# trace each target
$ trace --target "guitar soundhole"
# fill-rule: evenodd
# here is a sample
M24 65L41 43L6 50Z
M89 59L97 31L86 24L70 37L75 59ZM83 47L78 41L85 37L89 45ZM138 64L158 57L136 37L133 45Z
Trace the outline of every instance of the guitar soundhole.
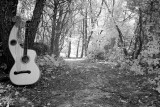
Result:
M25 73L30 74L32 72L28 70L24 70L26 71L16 71L15 70L14 75L23 74Z
M24 63L28 63L29 61L29 57L27 56L23 56L22 59L23 64Z
M12 46L16 45L17 43L17 41L15 40L11 40L10 43Z

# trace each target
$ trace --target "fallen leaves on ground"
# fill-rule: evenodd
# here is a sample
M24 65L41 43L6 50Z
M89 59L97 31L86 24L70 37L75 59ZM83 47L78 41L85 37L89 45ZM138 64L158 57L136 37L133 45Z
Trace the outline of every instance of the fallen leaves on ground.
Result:
M43 60L40 67L42 74L41 79L35 84L28 86L14 86L9 82L5 82L0 84L0 106L7 106L26 107L149 107L146 105L155 105L160 103L159 95L156 96L155 92L148 91L152 86L148 85L147 80L145 76L135 76L130 73L126 70L120 70L106 63L89 63L85 61L81 60L77 61L73 60L72 61L68 60L60 66L52 66L47 62ZM146 86L146 90L142 89L142 85ZM48 61L50 59L45 59Z

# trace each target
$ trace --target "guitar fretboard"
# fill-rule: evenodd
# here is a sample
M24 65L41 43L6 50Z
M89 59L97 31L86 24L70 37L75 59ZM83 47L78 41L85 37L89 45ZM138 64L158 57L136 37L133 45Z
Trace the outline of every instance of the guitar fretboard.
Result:
M26 22L25 33L24 48L24 52L23 55L26 56L27 56L28 43L28 30L29 22Z

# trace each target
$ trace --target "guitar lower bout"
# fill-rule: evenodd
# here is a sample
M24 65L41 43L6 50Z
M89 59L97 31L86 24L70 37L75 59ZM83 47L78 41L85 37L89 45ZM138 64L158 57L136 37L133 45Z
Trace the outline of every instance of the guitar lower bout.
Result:
M36 56L36 52L33 50L26 50L28 51L28 55L24 57L25 56L17 57L15 60L16 63L13 66L10 72L10 76L9 74L11 82L16 85L30 85L35 83L40 79L41 75L41 71L40 71L38 66L35 61Z
M21 57L17 57L15 60L16 63L15 63L10 72L10 79L13 84L20 85L28 85L36 83L40 78L41 74L41 73L38 66L35 61L36 56L36 52L33 50L27 50L27 54L28 52L27 56L23 56L23 54Z

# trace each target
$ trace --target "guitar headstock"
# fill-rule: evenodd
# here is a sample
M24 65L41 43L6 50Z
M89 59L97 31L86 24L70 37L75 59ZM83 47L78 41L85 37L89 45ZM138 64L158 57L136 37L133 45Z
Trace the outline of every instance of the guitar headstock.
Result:
M12 18L12 21L15 22L15 26L18 27L22 27L20 28L25 27L26 20L25 22L20 16L16 16Z

